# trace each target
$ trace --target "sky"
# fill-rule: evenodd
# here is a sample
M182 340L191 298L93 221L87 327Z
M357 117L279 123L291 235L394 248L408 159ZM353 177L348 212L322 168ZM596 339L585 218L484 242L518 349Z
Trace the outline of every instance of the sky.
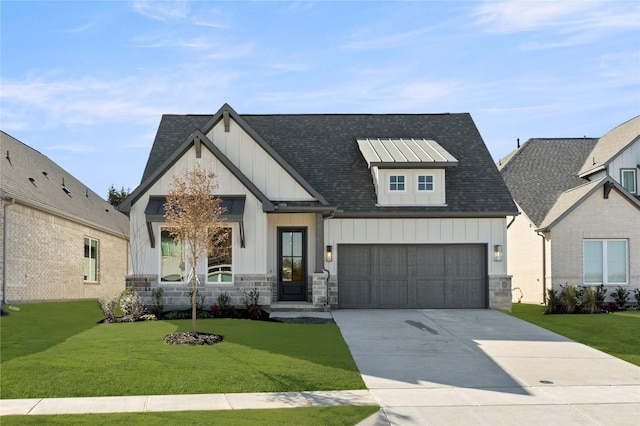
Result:
M496 163L515 148L518 137L523 142L532 137L598 137L640 113L640 2L612 1L316 1L14 1L0 0L0 129L52 159L95 192L106 197L110 186L135 189L139 184L162 114L214 114L226 102L239 114L360 113L470 113Z

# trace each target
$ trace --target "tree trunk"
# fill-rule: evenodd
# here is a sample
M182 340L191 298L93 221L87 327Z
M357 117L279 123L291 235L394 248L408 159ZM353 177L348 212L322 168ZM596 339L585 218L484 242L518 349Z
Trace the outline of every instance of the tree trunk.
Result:
M196 324L197 314L197 299L196 274L196 270L194 265L192 268L192 333L195 335L197 332Z

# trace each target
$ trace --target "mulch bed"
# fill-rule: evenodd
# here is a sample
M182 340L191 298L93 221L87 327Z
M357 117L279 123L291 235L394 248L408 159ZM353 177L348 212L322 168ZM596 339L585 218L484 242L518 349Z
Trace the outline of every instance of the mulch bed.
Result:
M206 333L179 332L167 335L163 340L165 344L178 344L201 345L209 345L220 342L224 339L221 335Z

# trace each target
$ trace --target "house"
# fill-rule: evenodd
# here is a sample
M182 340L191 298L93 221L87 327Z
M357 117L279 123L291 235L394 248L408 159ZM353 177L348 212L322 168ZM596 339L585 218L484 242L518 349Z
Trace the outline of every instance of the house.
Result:
M129 223L128 218L46 156L5 133L0 131L0 228L2 243L1 256L2 302L20 303L85 299L93 299L117 295L125 289L125 277L128 271L128 243Z
M531 303L544 303L546 290L568 284L591 285L604 284L609 290L609 296L618 285L631 290L640 287L640 198L638 174L640 166L640 115L620 125L600 138L550 139L530 139L501 162L498 167L521 213L508 227L508 269L512 274L513 300Z
M120 207L131 215L132 272L127 285L139 289L148 302L152 290L163 288L165 308L186 304L189 287L184 284L185 265L179 249L163 227L164 215L163 205L171 177L198 162L217 173L218 194L227 210L224 216L231 230L231 254L223 259L210 258L198 265L199 293L207 298L207 306L225 291L235 304L241 305L243 292L255 289L260 293L260 303L269 309L304 308L511 308L511 287L506 265L506 217L518 211L469 114L344 114L240 115L225 103L214 115L163 115L140 184Z

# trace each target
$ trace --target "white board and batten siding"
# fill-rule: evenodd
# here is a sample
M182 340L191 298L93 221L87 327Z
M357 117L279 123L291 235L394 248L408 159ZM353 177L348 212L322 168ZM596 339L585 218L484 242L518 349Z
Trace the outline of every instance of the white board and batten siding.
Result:
M506 218L462 218L422 219L400 218L396 219L332 219L325 222L325 244L333 246L334 256L339 257L339 244L487 244L488 275L506 275L507 271L506 264ZM497 262L493 261L493 245L503 245L503 261ZM337 273L337 261L325 264L333 275Z
M266 197L273 201L313 201L314 197L310 194L250 136L233 120L230 120L230 132L225 132L222 120L206 135L224 155L239 168L244 175L255 184Z
M156 249L151 248L146 226L145 210L150 196L164 196L168 193L171 183L172 176L192 167L198 162L206 169L214 171L217 176L216 180L219 187L216 195L246 195L244 218L245 248L240 248L240 232L238 223L230 222L234 241L233 262L233 270L247 274L262 274L267 268L266 262L267 256L267 221L266 216L262 210L262 204L254 195L207 150L202 149L202 159L196 159L195 149L191 148L188 152L173 165L132 207L130 216L132 238L135 232L136 237L131 239L138 245L131 247L131 262L133 273L160 273L160 252L159 245L161 223L152 223L156 242ZM206 269L205 262L199 266L199 273L205 274Z

